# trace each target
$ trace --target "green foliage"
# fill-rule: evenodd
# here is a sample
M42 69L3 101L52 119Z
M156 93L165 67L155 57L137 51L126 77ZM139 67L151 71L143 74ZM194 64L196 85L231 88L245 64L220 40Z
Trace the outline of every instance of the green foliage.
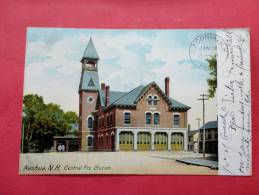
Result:
M217 61L216 56L214 56L209 59L207 59L207 60L209 64L209 69L210 73L208 74L211 76L207 79L208 87L209 87L208 92L209 97L211 98L215 97L215 95L217 87Z
M52 145L52 140L53 136L58 136L58 135L62 136L67 134L72 129L72 123L78 124L78 115L74 112L70 112L64 113L60 106L52 103L46 104L44 103L43 98L37 95L30 94L25 96L24 95L23 105L23 109L24 115L23 119L24 137L24 144L23 152L29 152L30 148L33 144L37 144L39 147L39 151L42 152L49 149Z
M64 117L67 122L68 122L69 126L69 133L71 133L75 135L77 135L78 131L77 127L78 127L79 119L78 115L75 112L69 111L65 113L64 112Z
M71 111L69 111L65 113L64 116L66 120L70 123L74 123L78 122L78 118L79 119L76 113Z

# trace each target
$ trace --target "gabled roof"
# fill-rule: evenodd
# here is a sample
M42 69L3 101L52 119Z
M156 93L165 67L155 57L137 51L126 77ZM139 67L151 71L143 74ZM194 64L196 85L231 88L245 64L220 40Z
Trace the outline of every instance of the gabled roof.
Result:
M126 92L114 91L110 91L110 104L111 104L117 100L124 95L128 93ZM104 106L105 106L105 92L104 90L100 90L99 92L101 99L100 99L101 101L101 105Z
M120 106L135 107L140 99L144 96L145 91L146 91L150 88L148 87L154 86L158 89L161 94L161 95L165 100L168 104L171 109L176 110L187 110L191 108L171 98L168 98L155 82L153 82L145 86L141 85L128 92L110 91L110 105L109 103L108 107L116 106ZM100 90L101 102L101 104L104 108L105 106L105 95L104 91Z
M99 60L99 57L97 53L96 49L92 40L92 38L90 38L90 39L87 46L85 51L83 55L83 58L92 59Z
M184 104L179 102L174 99L167 96L166 95L163 91L155 82L152 82L150 83L143 88L143 89L136 100L136 102L140 100L143 97L145 92L152 86L156 88L160 94L162 98L163 98L170 108L170 109L177 110L188 110L192 107L190 107Z
M135 101L137 97L138 97L142 90L144 86L140 85L129 92L125 94L111 104L112 105L131 105L131 106L135 105L136 102Z
M171 101L173 109L187 109L187 110L191 108L191 107L188 106L172 98L169 98L170 102Z
M212 121L208 122L198 130L202 130L205 125L205 129L217 129L218 127L218 122L216 121Z

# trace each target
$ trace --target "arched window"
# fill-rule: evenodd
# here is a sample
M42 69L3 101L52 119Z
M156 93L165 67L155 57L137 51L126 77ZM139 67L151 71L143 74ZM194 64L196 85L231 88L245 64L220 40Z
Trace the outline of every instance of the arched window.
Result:
M102 127L104 127L104 118L103 116L101 120L102 122Z
M159 125L159 113L154 113L154 125Z
M89 116L87 122L88 125L87 125L89 129L92 129L93 127L93 117L91 116Z
M157 105L157 104L159 100L158 96L156 95L152 96L150 93L150 95L148 95L147 99L148 101L148 105Z
M110 124L110 115L108 114L106 118L106 126L109 126Z
M98 121L98 128L101 128L101 118L99 116Z
M151 113L146 113L146 124L149 125L151 124Z
M152 105L153 99L153 98L150 94L148 97L148 105Z
M93 145L93 138L94 137L90 136L88 138L88 147L92 147Z
M113 121L113 114L111 114L110 117L110 125L112 125Z
M110 136L106 135L106 147L108 145L109 141L109 137Z
M157 105L158 99L159 98L155 95L153 98L153 105Z

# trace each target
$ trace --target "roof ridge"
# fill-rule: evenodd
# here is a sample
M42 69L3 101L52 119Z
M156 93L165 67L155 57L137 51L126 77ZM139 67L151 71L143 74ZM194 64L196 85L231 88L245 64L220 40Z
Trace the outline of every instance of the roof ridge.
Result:
M122 91L110 90L110 92L116 92L123 93L127 93L129 92Z
M149 85L150 85L155 81L153 81L144 86L142 84L143 88L136 99L135 98L134 103L139 97L146 89Z
M142 96L140 96L146 89L147 91L147 89L150 85L154 85L158 88L159 92L160 90L161 92L165 97L165 99L166 97L168 102L169 101L171 100L169 98L171 97L168 97L165 95L163 91L158 84L154 81L151 82L145 86L139 95L135 100L136 101ZM171 105L171 102L170 103Z

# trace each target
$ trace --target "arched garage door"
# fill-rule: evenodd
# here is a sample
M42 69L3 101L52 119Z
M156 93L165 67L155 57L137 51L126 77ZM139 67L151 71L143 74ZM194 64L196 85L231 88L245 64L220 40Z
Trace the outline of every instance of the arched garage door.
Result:
M119 135L119 146L121 151L128 151L133 150L133 133L129 132L121 132Z
M168 138L167 133L156 133L155 136L154 144L155 146L155 150L158 151L164 151L168 149Z
M171 147L173 151L183 151L184 147L184 137L182 133L173 133L171 136Z
M144 132L140 132L142 133L138 133L137 140L137 144L139 152L140 151L147 151L151 150L151 137L150 133Z

